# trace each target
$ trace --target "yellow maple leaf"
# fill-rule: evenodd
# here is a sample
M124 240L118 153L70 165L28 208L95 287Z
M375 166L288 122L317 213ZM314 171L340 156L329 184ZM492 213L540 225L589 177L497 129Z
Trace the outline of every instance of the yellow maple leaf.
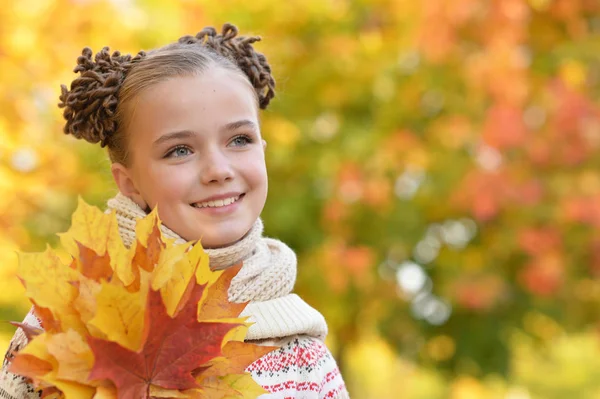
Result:
M71 305L77 295L77 290L72 283L77 280L77 272L63 263L51 248L47 248L45 252L28 254L24 253L19 253L19 266L17 274L26 288L26 295L39 306L48 310L57 321L61 330L74 329L80 333L84 332L85 328L78 315ZM44 326L47 330L49 326Z
M97 297L103 286L98 282L86 277L80 276L79 281L76 285L78 289L78 294L73 303L74 308L79 314L83 323L85 323L91 335L95 337L105 338L106 334L92 324L88 323L95 317L97 310Z
M89 205L79 196L78 206L72 217L72 225L68 231L59 235L63 247L76 259L80 259L80 249L78 243L87 248L95 252L97 255L102 256L108 253L110 260L110 264L113 270L118 270L119 277L126 280L131 277L124 266L130 263L130 254L124 245L120 237L116 215L114 211L108 214L103 213L97 208Z
M144 324L146 301L148 290L148 283L142 285L141 291L129 292L123 287L117 279L110 282L102 281L100 291L95 295L96 305L96 312L93 319L86 324L94 327L104 334L108 340L115 342L132 351L137 351L142 344L145 332Z
M75 381L86 381L93 365L94 358L88 345L78 333L72 330L66 332L51 335L46 339L47 351L58 361L58 368L56 372L56 378L61 379Z
M160 290L163 301L170 316L174 314L180 304L191 279L195 276L195 272L201 259L207 256L201 246L198 243L189 250L186 245L182 245L167 247L161 254L157 265L152 274L152 289L156 290Z
M200 389L184 391L190 399L201 399L208 398L215 399L238 398L240 397L241 393L230 386L218 377L209 377L201 380L202 388Z
M223 377L222 376L222 381L229 385L233 389L242 394L235 396L235 398L254 399L258 396L269 392L264 389L254 381L250 374L229 374Z

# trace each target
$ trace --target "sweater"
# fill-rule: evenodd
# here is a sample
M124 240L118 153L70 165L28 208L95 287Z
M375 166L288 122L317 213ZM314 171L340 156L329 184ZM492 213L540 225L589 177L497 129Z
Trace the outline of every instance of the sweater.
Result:
M293 398L320 399L324 398L341 399L349 398L344 382L336 362L323 341L327 333L327 327L323 316L291 291L295 283L296 269L296 257L292 250L282 242L262 236L263 223L259 218L247 234L239 241L227 247L216 249L206 249L212 269L222 269L243 261L243 267L232 281L228 294L231 302L250 302L241 315L254 324L249 328L246 340L259 344L279 346L279 348L265 355L250 365L246 370L269 394L260 395L260 399L278 399ZM0 375L0 398L13 399L39 398L39 393L21 377L6 371L12 355L27 343L23 330L18 329L9 346ZM107 212L115 211L121 237L126 246L131 246L135 239L135 221L147 215L140 207L121 193L107 202ZM186 242L166 226L162 225L161 232L165 237L175 239L178 244ZM24 323L39 327L40 323L31 311L25 318Z

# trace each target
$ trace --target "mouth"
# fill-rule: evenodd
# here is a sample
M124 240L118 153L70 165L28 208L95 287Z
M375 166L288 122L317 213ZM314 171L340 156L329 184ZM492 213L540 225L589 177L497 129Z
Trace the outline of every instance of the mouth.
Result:
M220 208L228 206L234 204L245 196L245 194L239 194L241 195L216 200L201 202L191 204L191 206L199 209L210 208Z

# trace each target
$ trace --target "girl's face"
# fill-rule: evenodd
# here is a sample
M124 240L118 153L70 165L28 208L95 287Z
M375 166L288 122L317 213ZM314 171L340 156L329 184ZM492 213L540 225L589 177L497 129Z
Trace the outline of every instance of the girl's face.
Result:
M263 209L267 194L267 176L264 154L265 143L260 134L255 97L250 84L237 74L219 67L212 67L198 76L176 77L154 85L144 91L132 102L127 130L131 163L129 167L116 163L112 167L113 176L121 192L143 208L157 206L162 222L186 240L200 240L205 248L223 247L242 238L251 228Z

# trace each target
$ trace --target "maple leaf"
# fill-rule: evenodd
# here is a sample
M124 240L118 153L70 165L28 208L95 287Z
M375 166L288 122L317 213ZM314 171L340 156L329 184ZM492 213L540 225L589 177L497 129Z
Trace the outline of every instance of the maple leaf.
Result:
M77 272L69 266L62 263L60 259L52 249L48 248L43 253L19 254L19 264L18 275L26 289L26 295L34 300L35 304L41 308L37 311L42 313L45 319L51 322L53 328L63 331L72 328L82 332L85 328L76 311L70 306L77 295L77 290L71 283L77 279ZM44 328L50 327L42 324Z
M237 318L247 305L247 303L230 303L228 300L228 290L230 286L232 278L238 273L243 264L238 264L222 271L218 279L212 284L208 288L207 298L202 303L198 310L198 321L204 321L233 318Z
M245 370L251 364L257 359L277 348L278 347L253 345L249 347L248 344L237 341L229 341L223 347L223 356L210 361L208 367L204 367L198 371L197 381L201 384L202 389L193 395L192 398L228 398L232 397L253 398L268 392L260 387Z
M73 330L62 333L49 335L46 341L47 349L48 353L54 357L58 363L58 367L56 371L56 378L74 381L86 381L93 363L93 357L89 347L82 337L78 333Z
M10 370L30 379L45 398L108 399L163 397L179 398L214 397L253 397L264 392L244 370L254 360L272 349L243 343L249 325L239 315L247 305L228 302L228 289L241 264L223 271L210 271L208 257L199 242L178 245L162 236L156 209L136 225L136 242L126 251L120 240L114 214L105 214L80 200L71 229L60 238L72 258L64 260L49 248L45 253L20 255L19 275L44 330L35 329L19 323L14 324L23 328L30 342L15 355Z
M119 398L128 399L149 398L151 385L168 389L189 389L199 387L192 374L193 370L215 357L222 356L221 345L227 332L238 325L230 323L201 323L196 320L197 304L206 286L198 285L190 281L191 293L185 304L172 319L168 314L159 292L150 290L146 310L146 319L148 334L145 344L139 352L133 352L115 343L91 337L88 340L95 357L95 361L89 379L106 379L112 381L117 388Z
M45 388L53 386L60 390L67 398L72 398L83 399L92 398L95 388L78 381L69 381L62 379L58 376L60 365L56 358L50 353L49 349L52 345L53 335L48 333L44 333L37 336L22 349L18 353L9 366L8 370L13 373L27 377L33 381L38 387ZM56 348L59 353L60 349Z
M203 376L221 376L231 374L243 374L245 369L257 359L276 349L278 347L254 345L250 347L245 343L237 341L232 341L225 344L223 348L223 357L211 361L210 366L203 374Z
M93 264L95 260L93 256L89 257L90 253L94 253L98 257L103 258L106 254L108 260L112 270L117 270L119 265L123 266L128 265L130 256L119 235L116 215L114 211L109 214L105 214L95 207L89 205L79 196L78 206L72 217L72 225L68 231L59 235L62 245L72 257L79 260L84 271L102 274L107 272L104 267L99 271L94 271ZM82 246L86 248L85 253L81 253ZM129 266L125 268L126 272L130 270Z
M155 290L160 290L163 301L167 309L167 313L171 316L177 312L185 300L185 294L190 282L194 277L196 270L205 264L208 269L208 257L201 246L197 244L188 251L187 245L180 245L167 248L161 253L158 263L151 276L151 287Z
M78 242L76 242L79 252L78 263L80 267L81 274L84 276L94 280L105 279L109 279L113 276L113 271L110 264L110 257L107 251L102 255L98 255L94 250L87 247Z
M147 287L139 291L129 292L117 283L111 282L102 282L101 287L95 298L97 307L93 318L87 324L94 327L110 340L122 346L131 350L138 350L143 341L144 331L144 319L148 317L144 313L147 291Z
M130 268L131 280L122 280L130 291L138 290L140 285L140 271L152 272L155 268L159 261L161 254L165 248L160 231L160 223L158 219L157 211L156 209L145 218L139 221L136 227L136 240L135 245L132 249L132 258Z

